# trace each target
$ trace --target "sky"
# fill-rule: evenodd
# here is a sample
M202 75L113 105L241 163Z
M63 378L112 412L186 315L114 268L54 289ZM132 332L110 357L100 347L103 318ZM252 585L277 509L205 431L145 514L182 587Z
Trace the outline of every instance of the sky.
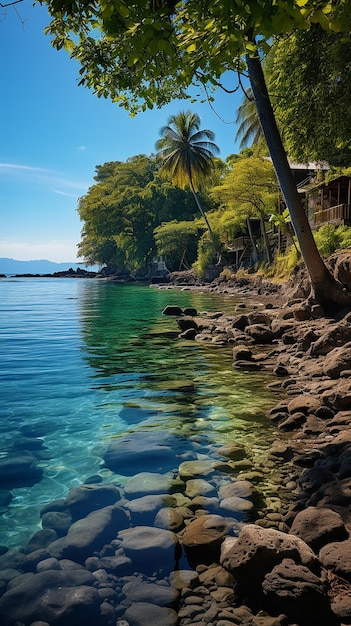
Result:
M94 182L95 167L109 161L121 161L138 154L153 154L161 126L166 124L169 116L189 108L201 117L201 128L213 130L222 159L240 150L235 138L236 130L236 111L243 98L242 91L229 95L218 91L213 104L177 100L164 107L141 113L132 118L122 109L108 100L98 98L86 88L78 86L78 63L71 59L64 50L58 51L52 48L49 36L43 34L43 29L50 21L45 7L26 0L15 5L0 9L0 74L1 78L0 121L0 256L22 260L46 259L57 262L76 262L82 224L77 213L78 200Z

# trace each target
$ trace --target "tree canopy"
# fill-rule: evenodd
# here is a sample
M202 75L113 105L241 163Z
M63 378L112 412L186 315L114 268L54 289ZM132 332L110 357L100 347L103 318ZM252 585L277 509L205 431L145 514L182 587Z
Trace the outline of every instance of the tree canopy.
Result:
M346 166L351 164L351 40L342 34L324 30L319 24L312 24L308 31L296 31L286 38L277 41L270 51L265 63L268 88L279 127L281 131L285 146L290 156L300 162L307 162L313 160L326 160L330 165Z
M241 3L230 0L181 0L177 3L170 0L136 0L128 3L124 0L77 0L73 3L62 0L42 0L47 6L52 19L46 31L53 36L52 44L57 48L65 47L80 64L81 83L93 89L97 95L110 98L133 112L162 105L178 97L186 97L189 85L196 83L217 86L224 72L243 69L242 59L255 51L257 39L260 48L267 50L274 36L291 32L295 28L308 29L311 23L320 23L325 29L349 31L351 26L351 0L284 0L274 3L269 0Z

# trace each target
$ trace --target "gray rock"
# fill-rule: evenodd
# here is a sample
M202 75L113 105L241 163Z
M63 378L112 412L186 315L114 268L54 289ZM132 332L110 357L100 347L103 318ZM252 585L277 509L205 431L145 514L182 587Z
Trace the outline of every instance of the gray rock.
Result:
M193 588L199 585L199 577L198 573L192 570L178 570L171 572L169 578L171 586L178 590L181 590L187 588Z
M172 473L168 473L164 474L148 472L141 472L130 478L127 481L124 489L126 497L131 497L135 498L151 494L163 494L168 492L172 483L173 475Z
M249 519L254 509L253 503L249 500L236 496L233 496L222 499L220 502L220 511L226 514L233 516L240 521L245 519Z
M120 491L115 485L107 483L101 484L84 484L71 488L65 500L64 504L71 512L75 519L79 519L98 509L101 509L107 506L115 504L121 497Z
M189 479L186 483L185 495L190 498L193 498L200 495L214 495L216 492L214 485L203 479Z
M176 453L178 440L176 436L170 434L162 431L155 432L133 432L120 437L112 441L104 455L104 460L106 467L117 473L128 476L147 471L151 465L157 471L166 472L173 469L178 466L179 462L178 457Z
M37 466L37 459L31 452L23 450L17 453L11 452L5 457L0 459L1 488L10 490L15 488L33 485L40 481L43 475L43 470Z
M257 493L257 491L253 484L247 480L237 480L222 485L219 490L219 494L220 498L229 498L235 496L242 498L253 498Z
M336 512L325 508L307 507L306 509L298 513L293 522L290 532L304 540L314 551L318 551L321 547L328 543L335 541L341 541L348 537L348 533L340 515Z
M326 355L323 365L323 371L325 375L333 379L337 379L340 375L342 371L349 370L351 369L351 342L346 343L343 347L335 348Z
M178 622L178 618L177 614L173 609L162 607L157 607L156 605L144 602L137 602L127 609L125 613L125 617L129 626L176 626Z
M109 542L116 534L119 529L128 527L129 521L125 512L117 505L112 505L91 513L85 518L79 520L71 526L66 537L64 537L61 546L62 556L68 558L82 562L95 551L100 550L104 544Z
M158 511L164 506L168 507L176 504L176 502L171 495L166 494L160 495L150 495L152 494L137 498L125 503L124 506L129 512L133 523L146 526L151 525Z
M56 532L57 536L62 536L66 534L69 528L72 523L72 517L71 513L67 510L66 512L58 512L54 511L45 513L42 516L42 523L43 529L51 529Z
M192 461L186 461L182 462L179 466L179 475L183 480L187 480L195 478L200 478L205 476L209 476L213 474L215 470L215 462L211 460L194 460Z
M223 547L220 562L227 570L233 574L237 581L248 587L256 587L260 585L265 575L272 570L274 566L282 562L284 558L289 558L312 569L317 568L319 564L318 559L309 546L299 538L270 528L266 529L254 524L247 524L243 528L237 540L227 547L228 544Z
M246 326L245 331L248 335L254 339L255 343L260 344L267 344L271 343L273 338L273 334L269 326L262 324L253 324Z
M176 558L177 548L179 548L179 543L177 537L173 532L163 529L145 526L139 526L139 527L123 530L118 533L118 538L122 543L122 547L127 557L131 558L136 568L144 568L143 571L155 570L158 566L162 566L170 570L174 569Z
M169 586L152 583L143 582L141 579L137 577L123 586L122 593L126 596L127 600L133 604L139 602L144 602L154 604L160 607L171 607L175 608L180 593L175 589Z
M95 580L92 574L84 570L58 571L51 570L35 574L24 575L21 581L6 592L0 600L0 622L5 626L12 625L16 622L23 622L29 625L36 620L49 622L50 624L63 623L68 626L74 626L85 621L90 624L95 624L100 604L97 590L91 586Z
M274 612L284 612L290 620L295 620L300 626L331 626L336 623L331 611L325 587L321 580L305 566L296 563L290 559L284 559L281 563L275 566L271 572L266 575L262 584L263 591L267 599L268 605Z
M160 509L157 514L153 522L153 526L172 531L177 533L184 525L184 519L191 516L191 511L189 510L185 513L183 508L178 508L166 507Z
M348 580L351 581L351 539L334 542L324 546L320 551L319 558L324 567L332 571L339 576Z

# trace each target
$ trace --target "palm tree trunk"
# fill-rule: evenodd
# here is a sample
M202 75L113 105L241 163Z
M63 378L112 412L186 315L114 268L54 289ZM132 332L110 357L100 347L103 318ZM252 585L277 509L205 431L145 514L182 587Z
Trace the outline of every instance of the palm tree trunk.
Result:
M260 223L263 241L266 257L267 263L271 264L271 254L267 233L265 228L264 217L264 213L260 211Z
M323 305L349 306L351 302L351 294L344 291L339 283L335 280L326 267L319 253L305 212L301 202L282 142L269 97L261 64L258 54L252 57L247 55L246 59L251 86L255 98L258 114L276 173L285 201L290 213L291 219L300 247L302 256L310 276L312 288L312 296Z
M197 206L199 211L205 222L210 235L211 240L214 253L218 252L217 251L216 248L216 244L213 232L205 211L202 208L200 203L192 181L191 172L188 172L189 181L191 190Z
M246 223L247 221L247 227L252 247L253 248L253 252L252 256L254 263L258 263L259 257L258 250L256 244L252 231L251 225L250 218L247 218Z

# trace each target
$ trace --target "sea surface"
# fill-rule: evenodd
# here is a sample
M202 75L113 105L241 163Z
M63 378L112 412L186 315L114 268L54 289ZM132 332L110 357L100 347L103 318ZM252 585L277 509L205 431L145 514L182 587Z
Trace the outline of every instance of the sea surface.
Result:
M41 526L39 511L47 502L65 497L70 488L98 475L105 481L124 481L103 465L103 455L110 441L124 433L161 430L177 434L178 440L185 443L188 454L193 440L206 453L230 441L245 443L253 457L263 458L275 433L264 413L276 402L273 394L267 389L268 375L260 373L247 374L232 368L231 349L179 339L176 319L161 314L167 304L194 307L198 310L236 312L236 298L188 291L152 288L144 285L123 285L91 279L6 278L0 281L0 544L10 547L24 545ZM21 459L33 458L38 476L21 471Z

